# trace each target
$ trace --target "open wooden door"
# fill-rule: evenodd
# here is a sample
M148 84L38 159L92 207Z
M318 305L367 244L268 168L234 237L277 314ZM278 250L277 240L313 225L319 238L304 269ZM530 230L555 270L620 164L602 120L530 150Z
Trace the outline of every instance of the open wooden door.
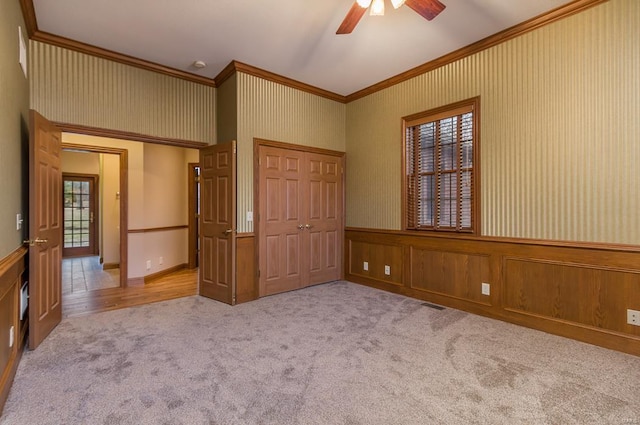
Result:
M200 186L201 190L200 235L199 288L200 295L207 297L232 305L236 303L236 281L235 264L236 242L236 143L234 142L205 147L200 150Z
M35 349L61 321L62 314L61 295L62 223L62 212L61 133L59 129L35 111L30 110L29 175L29 319L29 349Z

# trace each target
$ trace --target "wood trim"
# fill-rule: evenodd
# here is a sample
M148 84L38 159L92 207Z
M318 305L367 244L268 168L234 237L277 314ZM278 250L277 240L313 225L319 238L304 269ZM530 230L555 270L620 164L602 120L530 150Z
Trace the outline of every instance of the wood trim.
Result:
M66 143L62 142L61 148L66 149L93 152L119 155L120 161L120 231L120 284L123 288L127 285L128 271L128 150L110 147L106 147Z
M130 141L134 141L180 147L197 149L208 146L207 143L177 139L165 138L156 136L152 136L129 132L99 128L81 125L58 122L53 122L63 132L111 138Z
M29 38L32 38L35 33L38 32L38 28L34 5L33 4L33 0L20 0L20 3L24 20L25 22L27 33Z
M102 267L104 271L105 270L114 269L118 269L120 266L120 264L118 263L103 263Z
M23 245L17 248L12 252L5 257L0 260L0 277L4 276L7 272L26 256L28 252L28 248Z
M636 290L640 280L640 246L630 250L603 244L564 243L519 239L475 237L460 238L449 235L369 229L347 228L345 234L345 271L347 280L396 293L570 338L640 356L640 330L626 323L626 308L640 308L640 293ZM385 276L380 269L385 264L391 264L392 269L402 268L399 278ZM488 282L492 286L490 295L480 294L481 282ZM368 261L368 270L364 270L363 261Z
M206 86L215 87L215 81L210 78L194 74L141 59L71 39L57 35L42 31L36 29L30 36L32 40L41 42L100 58L145 70L204 85ZM24 3L29 0L23 0Z
M345 157L345 152L338 151L308 146L294 144L269 140L266 139L254 138L254 156L256 153L260 146L266 146L284 149L320 154L341 157Z
M143 277L137 277L135 278L131 278L127 280L127 282L126 287L143 287L145 283L145 278Z
M237 70L236 67L237 62L233 60L214 78L215 84L216 82L216 87L220 87L223 83L236 73Z
M196 174L196 168L200 165L197 161L196 163L188 163L188 167L187 171L188 177L188 269L195 269L198 265L198 249L199 227L198 216L196 207L197 199L197 190L196 179L199 178Z
M270 81L305 92L335 101L341 103L346 103L347 99L345 96L323 89L262 69L246 64L234 60L215 77L216 86L220 86L225 81L235 72L240 72L260 78L264 80Z
M190 227L187 225L177 225L175 226L157 227L153 228L135 229L129 229L128 233L130 234L143 233L149 233L167 231L178 230L183 229L187 229Z
M408 80L454 62L458 61L539 28L543 26L576 14L594 6L604 3L610 0L575 0L570 3L511 27L457 50L397 75L350 94L346 96L346 103L349 103Z
M244 238L251 238L255 237L255 236L254 232L245 232L243 233L237 233L236 236L237 239Z
M187 268L187 263L184 263L177 265L149 275L143 277L144 284L146 284L159 279L163 277L173 273Z
M585 242L554 240L532 239L504 237L496 237L466 234L458 234L437 232L423 231L380 229L353 227L346 227L344 231L353 232L357 232L373 234L381 234L399 236L410 236L415 237L452 239L483 242L490 242L553 247L558 247L584 249L601 250L620 252L640 253L640 245L617 244L611 243Z

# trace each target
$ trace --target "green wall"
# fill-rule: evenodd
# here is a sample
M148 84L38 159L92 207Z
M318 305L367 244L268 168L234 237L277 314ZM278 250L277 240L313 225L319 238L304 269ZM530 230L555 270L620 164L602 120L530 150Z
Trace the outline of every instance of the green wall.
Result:
M25 25L18 0L3 0L0 4L0 164L0 259L5 257L21 245L23 238L23 231L16 230L16 213L28 214L26 201L28 190L26 175L28 168L27 158L28 134L28 118L29 96L28 81L25 77L19 64L19 45L18 26L22 27L25 42L28 43Z

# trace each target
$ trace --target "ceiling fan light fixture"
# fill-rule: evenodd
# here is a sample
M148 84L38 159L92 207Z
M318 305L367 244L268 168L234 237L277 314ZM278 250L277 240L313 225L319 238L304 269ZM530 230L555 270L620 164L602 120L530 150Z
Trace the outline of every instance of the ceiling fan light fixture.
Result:
M371 5L372 0L357 0L358 5L361 7L366 9L367 8Z
M371 4L370 15L373 16L383 16L384 14L385 7L384 2L384 0L373 0Z
M405 2L405 0L391 0L392 6L393 4L394 9L397 9L402 6Z

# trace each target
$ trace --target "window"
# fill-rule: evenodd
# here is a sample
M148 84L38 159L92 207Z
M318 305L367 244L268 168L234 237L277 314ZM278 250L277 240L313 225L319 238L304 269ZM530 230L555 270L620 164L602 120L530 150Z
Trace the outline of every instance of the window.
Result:
M479 171L479 97L404 118L404 133L405 159L404 163L405 229L478 233Z

